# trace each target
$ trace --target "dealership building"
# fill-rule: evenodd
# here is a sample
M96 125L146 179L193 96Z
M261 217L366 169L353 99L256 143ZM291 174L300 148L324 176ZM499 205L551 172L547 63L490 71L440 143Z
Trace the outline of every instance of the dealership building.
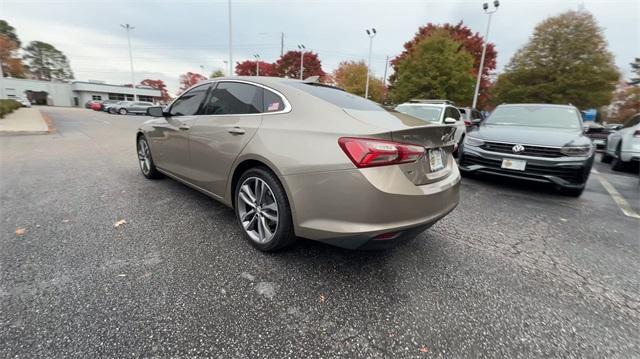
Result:
M103 82L95 81L90 81L86 82L80 81L65 82L45 81L27 79L3 78L0 81L0 98L5 98L20 97L27 98L34 104L54 106L76 107L80 107L90 100L134 100L134 94L134 89L126 86L107 84ZM138 101L154 102L158 102L161 95L160 90L154 89L147 86L142 86L138 85L135 90L135 94Z

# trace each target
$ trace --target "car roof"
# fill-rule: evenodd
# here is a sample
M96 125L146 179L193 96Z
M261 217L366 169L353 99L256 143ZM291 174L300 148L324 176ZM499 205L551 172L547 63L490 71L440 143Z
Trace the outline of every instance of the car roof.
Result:
M442 103L422 103L410 102L406 102L404 103L398 104L399 107L401 105L406 106L410 106L429 107L434 107L441 108L449 106L456 107L451 105Z
M550 107L569 108L574 108L576 107L570 104L556 104L534 103L513 103L511 104L502 104L497 107L520 107L524 106L531 107Z

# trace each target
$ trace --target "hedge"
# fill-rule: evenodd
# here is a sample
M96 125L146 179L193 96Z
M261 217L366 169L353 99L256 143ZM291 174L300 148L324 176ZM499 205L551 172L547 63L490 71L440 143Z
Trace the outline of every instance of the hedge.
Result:
M14 100L10 99L1 99L0 102L0 118L4 118L4 116L8 114L21 107L20 103Z

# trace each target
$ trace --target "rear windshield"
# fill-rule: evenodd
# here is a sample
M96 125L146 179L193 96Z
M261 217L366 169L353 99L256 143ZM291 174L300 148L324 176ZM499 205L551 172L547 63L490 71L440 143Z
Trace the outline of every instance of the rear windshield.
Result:
M434 123L440 123L440 116L442 109L437 107L430 106L412 105L399 105L394 109L397 111L420 119L426 121Z
M351 94L339 89L324 86L316 84L312 84L300 82L293 82L289 84L294 87L302 90L312 95L339 107L347 109L367 111L385 111L381 106L374 102L355 95Z
M580 116L574 108L566 107L525 106L506 106L504 107L498 107L489 117L485 122L486 124L497 125L523 126L534 127L580 129Z

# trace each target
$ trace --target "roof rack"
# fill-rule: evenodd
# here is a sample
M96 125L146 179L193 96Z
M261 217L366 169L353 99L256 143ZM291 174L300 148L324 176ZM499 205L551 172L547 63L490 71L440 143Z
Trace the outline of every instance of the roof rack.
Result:
M422 103L441 104L454 105L456 104L452 101L444 99L411 99L407 102L412 103Z

